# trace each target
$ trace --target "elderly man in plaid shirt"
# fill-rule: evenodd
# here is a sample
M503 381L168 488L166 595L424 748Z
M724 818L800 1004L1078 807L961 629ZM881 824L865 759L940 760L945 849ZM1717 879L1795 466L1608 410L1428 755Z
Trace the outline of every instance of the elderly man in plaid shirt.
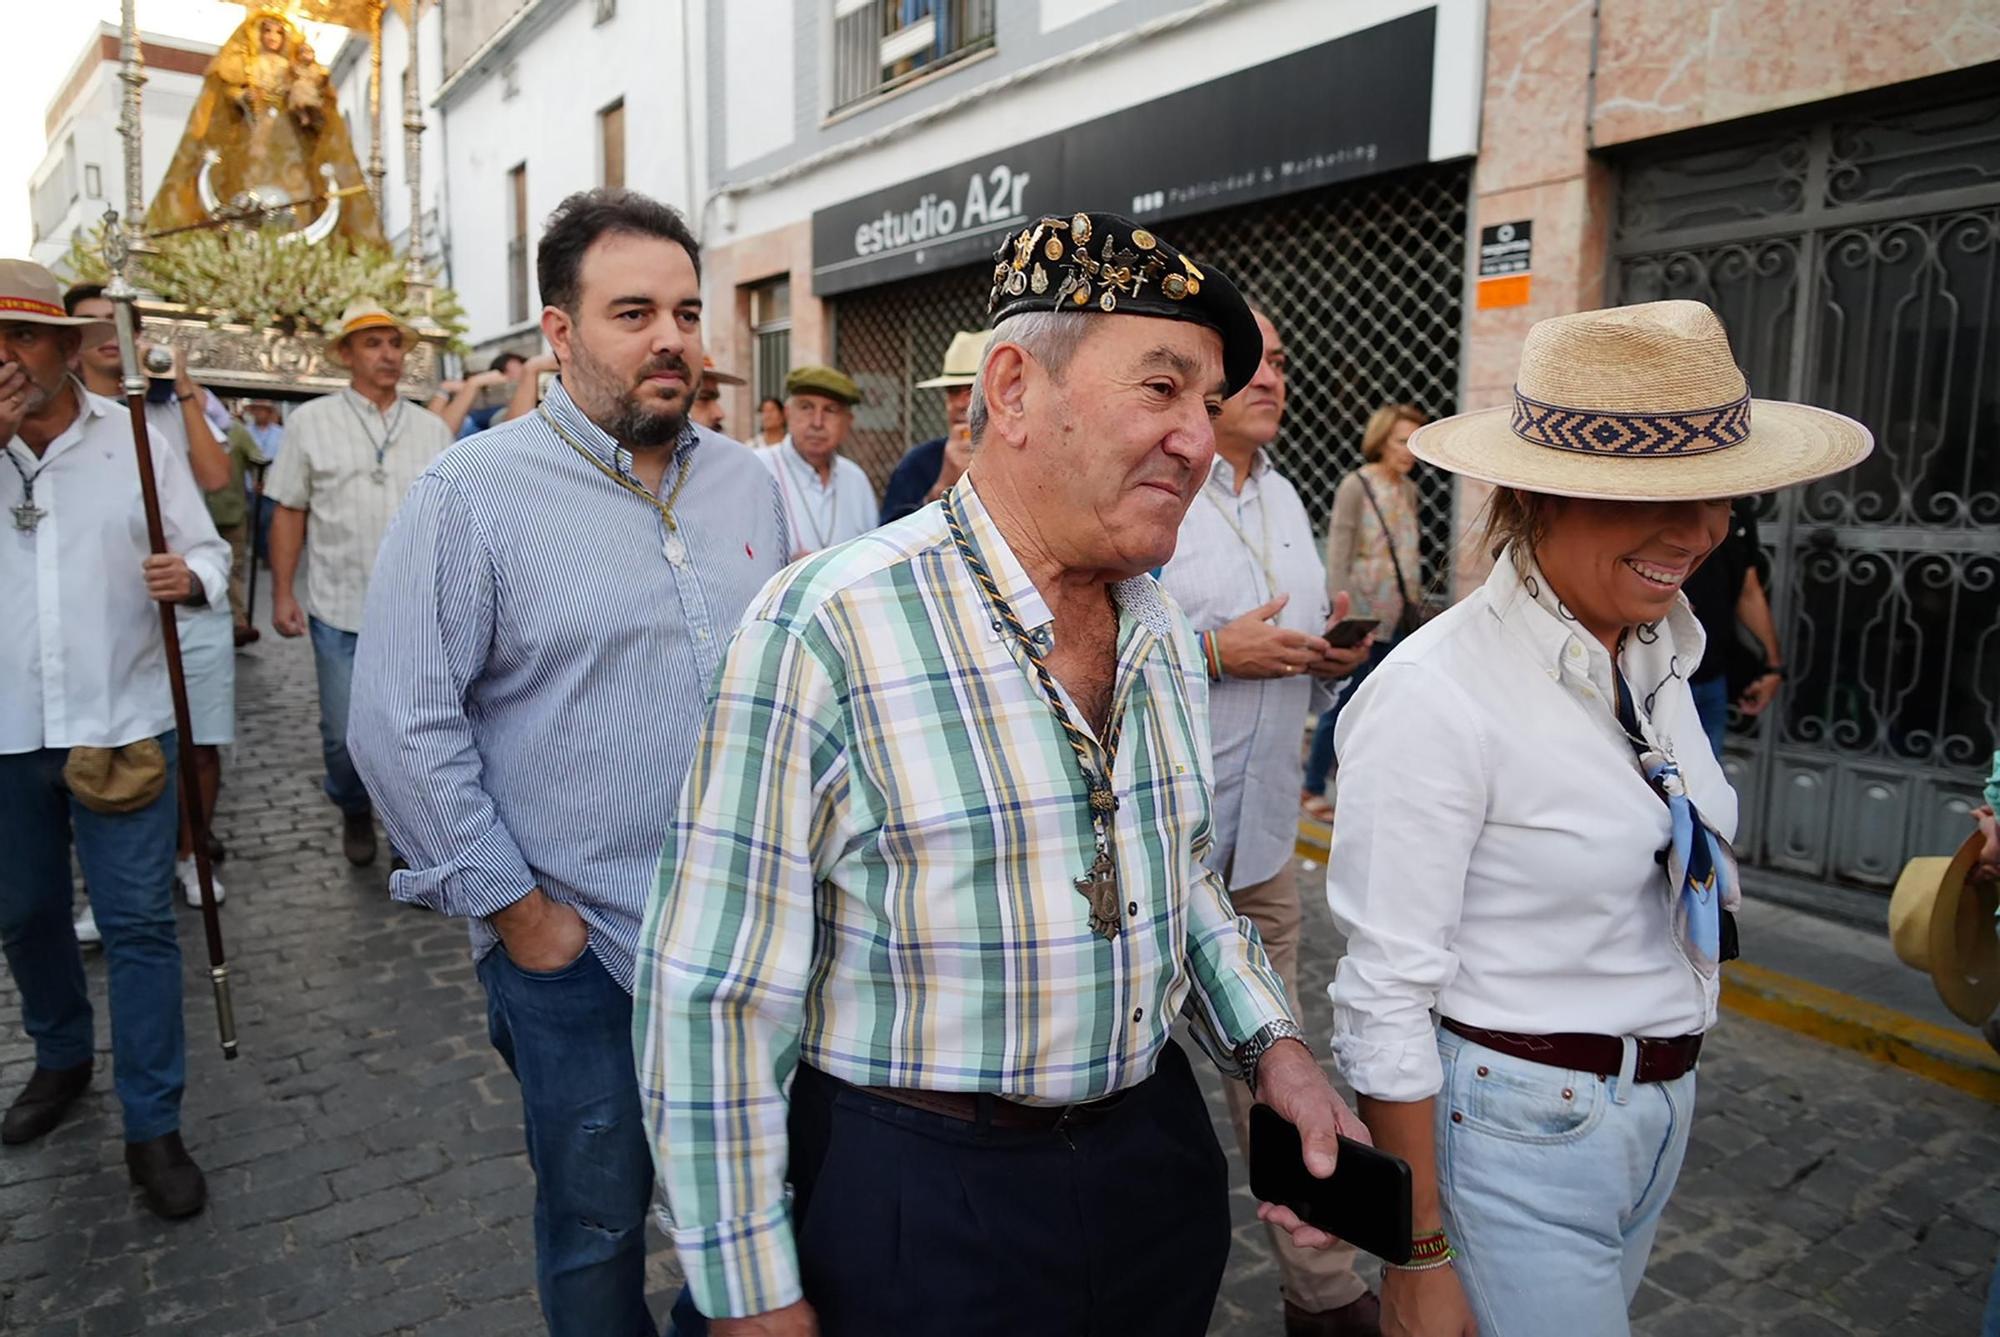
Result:
M1301 1129L1313 1169L1331 1173L1337 1131L1356 1127L1306 1048L1256 936L1203 861L1211 826L1204 660L1186 620L1147 573L1165 561L1214 452L1213 416L1261 359L1261 332L1230 283L1126 219L1083 214L1033 222L1001 246L990 309L996 326L970 414L977 451L950 494L901 521L794 566L765 589L729 646L642 936L635 1024L639 1078L693 1301L718 1334L1204 1332L1228 1251L1225 1162L1171 1022L1185 1013L1210 1056ZM699 1326L684 1295L675 1317L682 1333Z

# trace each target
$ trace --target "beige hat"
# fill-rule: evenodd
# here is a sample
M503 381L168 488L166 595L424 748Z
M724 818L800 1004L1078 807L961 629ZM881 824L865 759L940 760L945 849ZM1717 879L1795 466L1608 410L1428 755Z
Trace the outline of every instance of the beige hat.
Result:
M367 329L388 327L401 330L406 343L414 343L418 336L413 328L377 303L356 303L348 306L326 343L328 355L343 366L347 365L344 342L352 335Z
M953 388L973 385L977 379L991 331L958 331L945 352L940 375L916 383L915 388Z
M30 323L76 328L82 331L86 342L108 337L115 327L113 322L99 318L72 317L64 308L62 283L48 269L29 260L0 260L0 323Z
M717 369L712 357L704 355L703 366L703 381L715 385L740 386L748 383L745 377Z
M2000 886L1968 884L1967 879L1983 847L1984 835L1975 831L1952 857L1919 857L1908 861L1895 886L1889 910L1889 928L1896 955L1907 965L1929 973L1940 996L1950 1010L1967 1023L1982 1025L2000 1004L2000 932L1996 932L1995 912L2000 902Z
M1663 301L1548 318L1534 324L1524 342L1512 406L1447 417L1416 429L1408 445L1418 460L1485 482L1551 495L1626 501L1670 501L1727 498L1763 492L1840 472L1869 455L1873 442L1868 428L1839 414L1800 404L1751 398L1720 321L1706 305L1692 301Z

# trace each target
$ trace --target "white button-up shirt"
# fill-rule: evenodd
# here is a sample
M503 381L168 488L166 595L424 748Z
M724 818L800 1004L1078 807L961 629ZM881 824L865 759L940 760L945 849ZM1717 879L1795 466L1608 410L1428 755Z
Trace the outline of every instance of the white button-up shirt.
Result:
M1343 1075L1361 1093L1398 1102L1434 1096L1443 1080L1430 1012L1501 1032L1674 1036L1704 1031L1714 1023L1717 987L1682 955L1670 920L1674 898L1656 856L1671 837L1667 806L1649 785L1614 717L1611 657L1590 633L1565 615L1542 582L1503 556L1482 589L1397 646L1343 710L1337 734L1341 764L1328 883L1329 906L1348 944L1331 989L1336 1018L1333 1046ZM1686 680L1704 650L1700 627L1682 599L1664 622L1635 629L1621 659L1644 735L1677 763L1694 804L1725 838L1736 830L1737 800L1705 740Z
M38 456L16 435L4 446L16 466L0 466L0 657L0 755L81 746L118 747L175 727L157 605L147 594L142 569L149 545L128 410L71 382L81 408L75 421ZM185 461L185 452L163 441L153 444L152 459L168 548L185 559L212 605L226 602L230 551L217 534ZM23 473L33 478L34 504L45 513L32 531L13 527L11 511L24 500Z
M828 476L823 480L816 469L799 454L788 434L778 445L758 448L756 453L777 480L795 550L793 556L803 556L856 538L879 526L879 504L866 472L844 455L835 453Z
M1294 488L1259 450L1239 493L1232 464L1217 455L1209 479L1184 518L1174 556L1161 572L1161 583L1182 607L1196 631L1211 631L1283 593L1290 596L1275 625L1315 635L1323 633L1330 610L1323 572L1306 511ZM1334 687L1308 675L1269 679L1228 679L1210 686L1209 705L1214 770L1213 841L1208 866L1225 875L1232 890L1267 881L1290 863L1296 842L1298 796L1303 780L1302 739L1308 713L1331 706Z
M359 632L369 578L383 537L413 482L454 439L443 419L414 404L398 401L386 414L350 388L301 404L286 422L284 447L267 476L265 494L279 505L309 512L307 540L308 567L306 609L317 619L342 631Z

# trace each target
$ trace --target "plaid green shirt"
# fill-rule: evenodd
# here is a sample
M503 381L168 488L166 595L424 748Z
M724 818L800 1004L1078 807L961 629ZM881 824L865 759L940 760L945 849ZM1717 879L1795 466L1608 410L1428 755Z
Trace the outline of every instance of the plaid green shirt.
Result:
M1073 753L1020 651L999 624L934 506L793 566L766 588L729 645L641 937L635 1022L639 1081L673 1216L679 1257L705 1315L740 1316L783 1306L802 1295L785 1188L789 1081L801 1061L853 1083L999 1094L1021 1102L1063 1104L1098 1099L1148 1078L1176 1015L1185 1009L1203 1046L1228 1070L1231 1050L1289 1010L1252 929L1202 863L1211 825L1205 670L1186 621L1148 576L1121 583L1115 710L1123 712L1113 833L1125 928L1109 942L1088 929L1088 903L1073 885L1095 856L1086 789ZM1049 643L1052 615L967 481L955 488L970 540L1030 633Z

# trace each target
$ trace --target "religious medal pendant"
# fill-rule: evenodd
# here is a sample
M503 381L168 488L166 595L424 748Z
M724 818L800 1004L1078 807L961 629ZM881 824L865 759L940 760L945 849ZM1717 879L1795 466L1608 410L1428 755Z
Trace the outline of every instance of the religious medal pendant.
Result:
M679 568L684 564L687 558L686 545L677 532L670 531L662 541L662 553L672 566Z
M1089 903L1089 926L1092 932L1109 941L1115 939L1121 928L1118 881L1115 863L1106 848L1099 848L1093 862L1084 876L1074 879L1077 890Z
M39 522L47 513L35 505L30 498L11 509L13 527L20 532L33 532L37 527Z
M379 464L371 471L371 480L378 484L385 484L387 481L387 476L386 469Z

